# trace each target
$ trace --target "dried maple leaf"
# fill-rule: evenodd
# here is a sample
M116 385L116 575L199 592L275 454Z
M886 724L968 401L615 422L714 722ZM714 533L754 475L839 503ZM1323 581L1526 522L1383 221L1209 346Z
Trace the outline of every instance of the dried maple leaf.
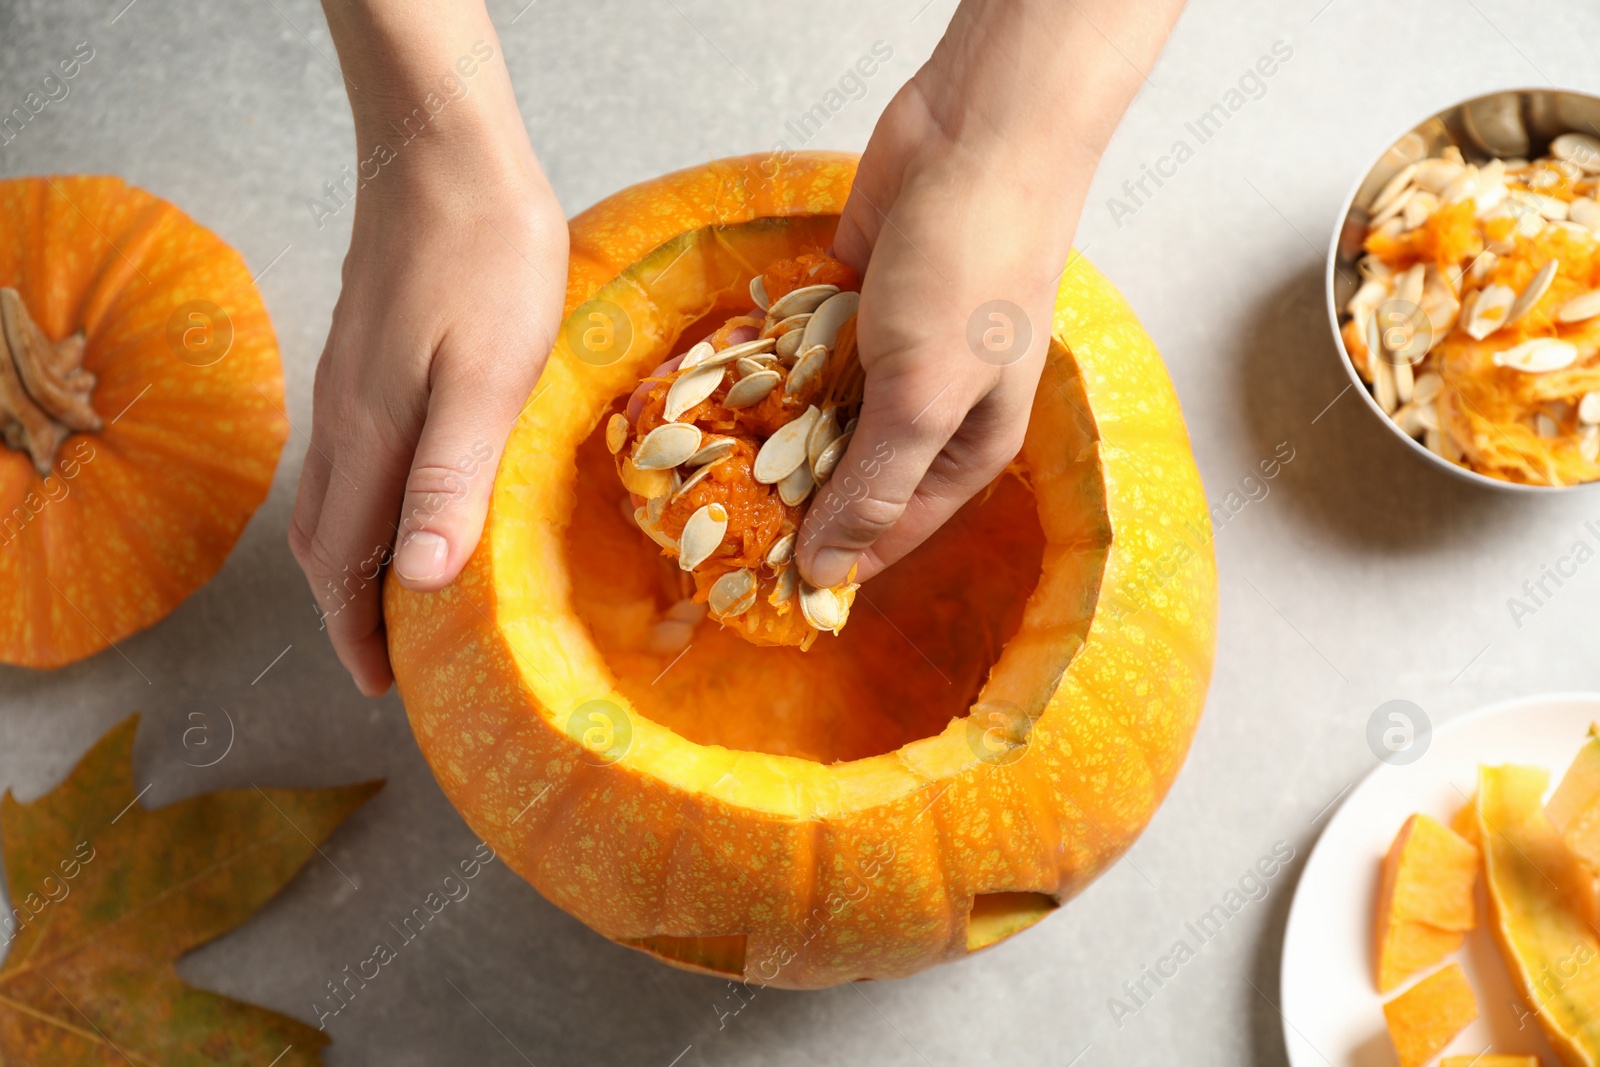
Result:
M131 716L94 745L59 787L30 803L18 803L8 790L0 804L0 844L13 912L0 919L0 942L10 946L0 970L0 1064L57 1067L97 1064L178 1066L229 1064L286 1067L320 1064L325 1034L291 1018L184 984L173 967L178 956L245 921L305 864L321 841L383 784L377 781L330 789L239 790L206 794L151 811L138 805L130 759L139 716Z

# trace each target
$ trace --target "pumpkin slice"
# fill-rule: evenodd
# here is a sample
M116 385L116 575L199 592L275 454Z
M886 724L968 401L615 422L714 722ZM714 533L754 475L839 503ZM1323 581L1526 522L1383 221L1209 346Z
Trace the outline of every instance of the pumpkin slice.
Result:
M1577 881L1576 891L1591 925L1600 925L1600 727L1591 725L1588 740L1575 757L1546 805L1546 815L1579 866L1572 874Z
M397 683L420 747L448 798L518 874L602 935L677 966L788 988L902 976L979 951L1038 922L1114 863L1144 828L1180 768L1204 701L1214 647L1216 591L1208 513L1175 394L1154 346L1117 290L1080 256L1061 277L1048 356L1017 462L914 553L861 587L847 627L809 649L760 644L682 608L677 565L639 532L606 429L644 375L751 307L753 279L782 288L765 268L830 245L856 169L854 156L802 152L708 163L625 190L574 218L565 322L533 402L519 416L498 469L484 536L456 583L429 594L386 581L385 614ZM652 639L662 621L694 632L676 652ZM629 343L582 349L590 328Z
M1532 1055L1496 1054L1482 1054L1477 1056L1469 1055L1448 1056L1441 1059L1439 1067L1540 1067L1539 1057Z
M212 233L163 200L110 176L0 180L0 424L7 449L0 449L0 662L43 668L60 666L93 654L162 619L218 570L270 485L287 432L280 363L272 326L243 259Z
M1540 805L1549 777L1542 768L1507 765L1480 767L1477 806L1480 839L1483 843L1490 925L1512 978L1555 1051L1568 1066L1600 1064L1600 941L1572 893L1574 859Z
M1477 1000L1460 965L1453 963L1428 976L1383 1006L1388 1032L1396 1050L1401 1067L1418 1067L1434 1057L1459 1033L1478 1016Z
M1427 815L1414 814L1406 821L1382 863L1376 933L1377 986L1380 992L1387 992L1415 972L1438 962L1461 945L1464 932L1476 926L1477 919L1473 892L1479 863L1477 847Z

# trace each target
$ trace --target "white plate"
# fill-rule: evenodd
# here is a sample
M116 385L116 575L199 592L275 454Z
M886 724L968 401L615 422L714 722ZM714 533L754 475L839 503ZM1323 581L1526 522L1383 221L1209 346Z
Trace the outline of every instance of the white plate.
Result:
M1550 771L1552 789L1583 742L1590 723L1600 721L1600 694L1549 694L1497 704L1436 727L1424 755L1407 765L1381 764L1350 793L1323 832L1302 873L1288 919L1282 963L1281 1002L1289 1061L1295 1067L1394 1067L1396 1059L1385 1028L1381 1004L1402 990L1380 997L1373 982L1372 937L1380 863L1406 817L1417 811L1447 822L1474 793L1479 763L1540 765ZM1479 998L1480 1017L1450 1044L1444 1053L1475 1055L1491 1045L1497 1053L1538 1054L1546 1067L1559 1064L1516 994L1490 934L1481 924L1452 958L1461 963ZM1479 884L1480 917L1485 913Z

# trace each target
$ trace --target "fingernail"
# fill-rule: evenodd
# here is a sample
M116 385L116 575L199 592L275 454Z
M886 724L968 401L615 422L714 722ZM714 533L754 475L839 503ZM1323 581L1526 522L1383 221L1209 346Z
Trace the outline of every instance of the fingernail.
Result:
M859 551L838 547L824 547L818 551L812 562L810 570L817 586L832 586L844 581L859 557Z
M448 556L448 544L440 535L427 531L413 531L405 536L395 556L394 567L399 576L408 581L425 581L435 577L444 571Z

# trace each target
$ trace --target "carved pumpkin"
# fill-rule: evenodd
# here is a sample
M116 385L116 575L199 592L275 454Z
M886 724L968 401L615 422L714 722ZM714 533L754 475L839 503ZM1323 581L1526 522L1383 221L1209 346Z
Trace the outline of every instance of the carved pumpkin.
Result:
M384 590L391 659L414 732L441 785L470 825L547 897L606 936L682 967L790 988L905 975L987 946L1034 923L1116 861L1146 824L1181 766L1204 700L1214 649L1216 594L1207 510L1175 395L1154 347L1114 288L1084 262L1065 272L1053 325L1054 340L1019 462L916 553L860 588L849 628L809 649L758 646L706 619L677 656L650 651L649 634L678 593L663 587L661 551L635 525L604 436L608 418L650 369L748 305L748 283L770 263L828 246L855 171L854 156L804 152L779 161L750 157L697 167L625 190L574 218L565 328L499 465L486 533L459 580L436 594L415 594L391 579Z
M83 658L159 621L215 573L268 490L287 431L280 365L272 326L241 257L172 205L113 177L49 177L0 181L0 418L7 448L0 450L0 662L51 668Z

